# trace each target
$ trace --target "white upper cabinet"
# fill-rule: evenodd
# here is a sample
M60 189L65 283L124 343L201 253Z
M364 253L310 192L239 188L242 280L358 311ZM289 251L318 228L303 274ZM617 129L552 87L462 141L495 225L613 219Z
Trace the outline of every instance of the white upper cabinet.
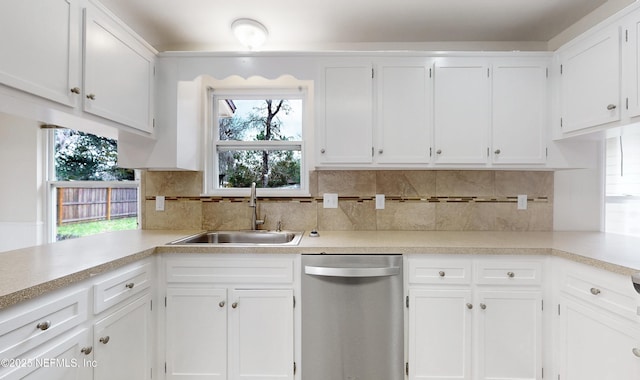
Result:
M625 20L624 31L624 39L622 55L623 59L623 93L627 117L632 118L640 116L640 28L640 15L636 11Z
M563 133L571 132L620 120L620 55L620 28L615 25L574 44L560 52L561 74L560 78L561 86L561 129Z
M488 140L490 124L490 82L488 61L481 59L473 59L458 58L454 59L440 59L436 61L434 76L434 126L435 132L434 155L436 164L483 164L487 162Z
M493 164L543 164L546 159L546 131L548 123L547 80L547 60L500 60L493 64L492 113L492 132L491 154Z
M423 58L414 60L402 59L378 62L375 73L377 88L377 142L374 150L376 162L393 164L416 163L429 163L432 136L431 117L431 99L432 91L431 84L432 68L427 65L427 60Z
M0 50L4 53L0 63L0 83L22 90L67 106L75 106L80 93L80 27L81 13L78 0L19 0L21 1L0 1Z
M372 136L372 119L373 115L372 100L372 65L368 62L350 62L346 64L326 66L322 68L322 79L319 116L320 125L318 150L320 163L330 164L335 163L371 163L373 143Z
M152 96L154 68L154 54L149 51L112 19L95 7L89 6L85 11L85 20L84 57L85 61L84 80L85 93L84 98L84 111L151 133L153 127L152 106Z
M153 129L153 87L155 52L138 37L98 3L91 0L54 0L46 1L30 0L18 1L1 1L0 8L0 47L4 54L0 62L0 83L56 103L50 103L41 99L33 101L43 122L51 122L45 118L53 110L80 117L78 123L82 123L84 118L119 123L115 127L126 126L149 134ZM61 118L52 116L54 123ZM94 118L90 114L98 116L103 119Z

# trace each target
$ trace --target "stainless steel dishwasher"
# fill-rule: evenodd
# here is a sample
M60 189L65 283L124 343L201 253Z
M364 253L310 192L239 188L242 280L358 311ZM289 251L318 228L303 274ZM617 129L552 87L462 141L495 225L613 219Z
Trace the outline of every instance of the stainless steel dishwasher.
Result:
M403 380L404 345L402 255L320 255L302 255L302 299L301 303L302 323L302 380Z

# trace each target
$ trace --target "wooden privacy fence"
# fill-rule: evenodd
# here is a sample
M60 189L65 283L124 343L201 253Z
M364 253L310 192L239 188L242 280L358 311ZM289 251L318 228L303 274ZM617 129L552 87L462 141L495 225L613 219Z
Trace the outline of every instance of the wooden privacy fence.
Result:
M87 221L109 220L118 218L133 217L137 215L137 188L79 188L59 187L57 190L57 225Z

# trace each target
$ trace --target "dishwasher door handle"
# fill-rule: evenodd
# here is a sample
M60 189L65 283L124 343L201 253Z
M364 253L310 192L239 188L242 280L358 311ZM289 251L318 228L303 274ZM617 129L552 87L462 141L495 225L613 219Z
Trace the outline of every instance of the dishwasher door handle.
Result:
M397 275L401 272L399 267L364 268L352 267L327 267L305 266L305 274L319 276L342 277L380 277Z

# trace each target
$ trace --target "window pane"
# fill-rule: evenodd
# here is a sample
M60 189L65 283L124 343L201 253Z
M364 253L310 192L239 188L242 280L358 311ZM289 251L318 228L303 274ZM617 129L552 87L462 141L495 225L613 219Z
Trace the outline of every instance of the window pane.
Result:
M300 187L301 150L226 150L218 152L219 172L219 188L249 188L252 182L256 182L258 187L267 188L287 188L291 189Z
M302 100L298 99L273 100L245 99L219 99L218 104L219 138L222 141L276 141L280 140L293 141L302 141Z

